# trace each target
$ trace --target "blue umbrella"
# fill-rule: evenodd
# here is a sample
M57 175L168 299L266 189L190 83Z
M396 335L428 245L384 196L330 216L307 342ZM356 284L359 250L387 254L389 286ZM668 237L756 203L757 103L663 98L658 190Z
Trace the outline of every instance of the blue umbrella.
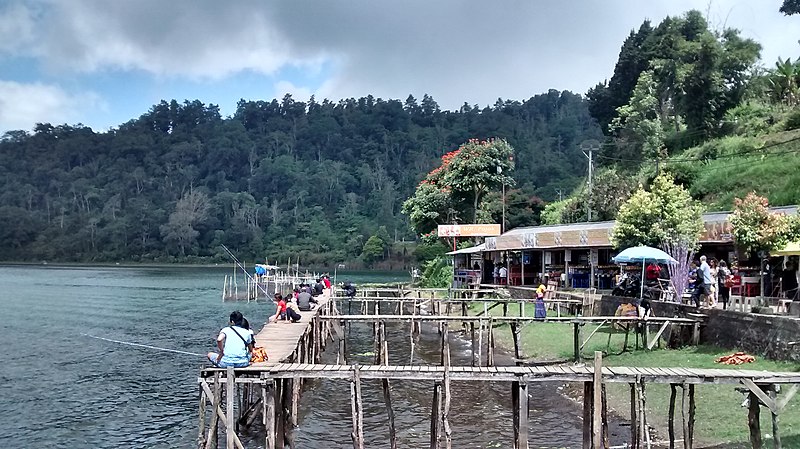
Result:
M656 248L645 246L639 246L626 249L618 254L614 259L615 263L631 263L642 262L642 267L641 288L640 297L643 297L645 268L646 262L653 262L671 264L675 264L679 263L675 259L665 252Z

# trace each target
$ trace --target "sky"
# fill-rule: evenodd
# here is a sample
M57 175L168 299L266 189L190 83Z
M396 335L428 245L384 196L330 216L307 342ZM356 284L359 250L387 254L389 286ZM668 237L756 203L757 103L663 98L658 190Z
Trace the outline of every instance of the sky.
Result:
M270 100L291 93L296 100L356 98L370 94L384 99L431 94L443 109L456 109L465 102L485 106L500 98L522 100L553 88L580 93L611 76L623 39L646 18L656 23L668 15L678 15L690 9L702 10L714 28L732 27L763 44L762 65L771 67L778 57L800 57L800 16L787 17L778 12L782 0L308 0L0 0L0 134L16 129L31 130L36 123L83 124L102 132L140 116L161 100L197 100L218 105L224 117L233 114L238 100Z

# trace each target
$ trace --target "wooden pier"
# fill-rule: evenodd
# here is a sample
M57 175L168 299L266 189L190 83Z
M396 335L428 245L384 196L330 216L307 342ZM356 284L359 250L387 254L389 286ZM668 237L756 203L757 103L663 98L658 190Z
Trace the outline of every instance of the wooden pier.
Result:
M364 430L362 380L381 380L383 397L368 400L383 400L386 407L386 425L389 430L389 447L397 448L391 382L430 381L431 400L430 448L452 448L452 429L449 421L452 408L470 405L452 403L451 382L499 382L509 384L513 416L513 435L509 435L507 448L528 449L529 384L539 382L570 382L583 384L583 449L609 448L605 384L617 383L628 384L631 394L629 448L648 448L651 442L646 403L646 385L667 383L671 388L668 435L671 449L681 437L683 449L692 449L695 418L695 389L712 383L742 387L749 399L748 419L751 442L754 448L762 448L759 414L764 406L771 415L774 447L780 448L779 416L800 386L800 372L771 372L731 369L608 367L602 365L602 355L599 351L586 363L545 366L520 366L518 343L514 366L496 366L492 352L494 323L509 323L516 334L522 325L533 325L542 320L521 316L473 316L390 314L341 315L337 305L344 302L325 297L316 310L303 313L299 324L267 324L256 337L257 344L267 347L269 361L238 369L205 368L197 379L200 387L198 448L218 448L223 432L225 448L244 448L239 435L263 428L263 448L295 447L291 430L297 426L299 401L303 382L310 379L325 379L329 382L345 382L349 387L351 402L351 438L354 449L364 449ZM679 318L578 317L550 317L543 321L570 324L576 329L585 324L622 323L660 327L654 341L670 326L699 327L698 320ZM373 365L348 365L347 326L359 322L372 324L375 356ZM440 334L441 360L437 366L415 364L413 353L420 326L435 323ZM411 355L408 365L390 365L385 326L394 323L409 323ZM454 366L450 359L450 326L460 328L469 340L466 325L472 328L473 362L472 366ZM320 356L329 342L336 343L337 364L321 364ZM475 367L475 324L480 325L481 350L486 332L486 358L479 356ZM382 312L377 300L374 311ZM574 346L581 347L579 336Z

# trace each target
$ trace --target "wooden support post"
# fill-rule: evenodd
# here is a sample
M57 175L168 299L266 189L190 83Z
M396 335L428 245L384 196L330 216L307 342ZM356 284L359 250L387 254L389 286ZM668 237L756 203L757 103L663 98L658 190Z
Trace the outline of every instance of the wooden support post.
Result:
M490 318L488 326L487 345L487 361L486 366L494 366L494 346L495 344L493 332L493 319Z
M688 389L688 385L684 383L682 386L682 397L681 410L683 433L683 443L684 449L691 449L691 441L689 429L689 408Z
M762 444L760 426L760 406L758 397L751 391L749 394L749 404L748 423L750 434L750 441L753 449L762 449Z
M441 419L444 432L445 442L445 449L452 449L451 427L449 421L449 415L451 402L450 383L449 358L449 346L448 344L446 362L444 371L443 392L443 403L441 415ZM447 328L445 323L445 335L447 332Z
M593 417L592 421L593 437L593 445L594 449L603 449L602 438L602 407L601 403L602 399L601 387L602 383L602 352L595 350L594 357L593 388Z
M519 429L518 433L517 446L518 449L528 449L528 430L529 424L528 417L529 413L528 386L527 382L518 382L518 425Z
M337 359L337 365L347 365L346 344L346 338L347 322L343 320L340 321L340 326L342 330L339 336Z
M689 441L689 449L693 448L693 442L695 419L696 410L695 397L695 384L689 384L688 387L689 411L688 419Z
M638 406L638 391L635 383L629 383L630 391L630 420L631 438L630 447L633 449L638 449L640 445Z
M674 425L675 405L677 393L677 386L674 384L670 384L670 394L668 414L668 427L669 449L675 449L675 432Z
M395 416L393 410L391 398L390 385L388 379L382 379L382 383L384 399L388 417L390 444L391 449L397 449L397 443L395 423Z
M695 323L693 324L692 345L699 345L700 341L700 323Z
M212 416L208 436L206 439L206 449L216 449L218 445L217 441L218 439L219 416L218 411L220 406L222 394L220 379L220 372L214 372L214 390L212 402Z
M592 409L593 387L593 382L584 382L583 387L583 440L582 449L592 449L592 419L593 413Z
M437 380L434 384L431 415L431 426L430 445L430 449L438 449L440 415L441 401L441 384Z
M602 425L603 447L606 448L610 447L609 440L609 432L608 413L607 398L606 385L602 383L601 387L602 405Z
M298 411L300 395L301 385L301 379L299 378L290 380L292 388L291 407L291 414L290 416L292 428L297 427L298 423Z
M651 445L651 440L649 428L647 421L646 394L645 382L640 378L638 380L640 390L639 401L641 424L641 432L644 437L646 448L650 449Z
M513 441L513 445L514 449L519 449L520 416L518 412L519 408L519 393L520 393L518 380L511 383L512 408L512 419Z
M201 449L205 447L205 426L206 404L206 396L202 386L198 386L200 391L199 410L199 428L197 442L197 447Z
M782 449L782 446L779 431L779 416L777 412L771 409L772 424L773 440L773 445L774 449ZM771 399L773 403L776 403L777 396L776 385L771 385L769 390L769 394Z
M479 320L479 327L478 350L478 366L482 366L483 360L482 354L483 350L483 331L484 327L483 320Z
M287 385L287 379L278 379L274 394L276 401L276 414L275 419L276 425L275 436L277 448L284 448L286 440L286 433L285 429L286 425L285 414L285 392Z
M476 362L475 360L476 354L476 347L475 324L471 320L470 325L471 348L471 366L474 367Z
M641 322L643 332L642 333L642 346L645 350L649 349L649 327L648 322L646 319Z
M520 330L518 324L513 321L510 326L511 331L514 345L515 363L518 367L522 365L522 357L520 349Z
M580 363L580 325L578 321L574 321L573 324L573 358L575 363Z
M355 364L353 374L353 379L351 382L351 409L353 420L353 431L351 435L353 440L354 449L364 449L363 430L363 405L361 393L360 373L359 366Z
M235 449L235 445L234 441L235 437L235 423L234 400L236 393L236 389L234 371L233 367L227 367L226 374L226 409L225 411L227 420L226 425L226 449Z
M275 449L275 408L274 381L269 381L262 386L262 394L264 405L263 413L265 429L265 449Z

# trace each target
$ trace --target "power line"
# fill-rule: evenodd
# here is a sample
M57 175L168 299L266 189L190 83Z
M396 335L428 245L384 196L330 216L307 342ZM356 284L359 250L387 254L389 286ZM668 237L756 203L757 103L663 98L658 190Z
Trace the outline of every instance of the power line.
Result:
M770 153L762 153L763 150L790 143L800 140L800 136L781 142L774 142L761 147L734 153L724 154L712 158L698 157L670 158L661 159L662 162L674 163L685 162L697 162L731 158L735 157L751 155L767 155L791 153L800 151L800 149L788 150L784 152ZM603 159L624 162L636 162L641 163L646 160L642 158L619 158L598 154L597 157Z

